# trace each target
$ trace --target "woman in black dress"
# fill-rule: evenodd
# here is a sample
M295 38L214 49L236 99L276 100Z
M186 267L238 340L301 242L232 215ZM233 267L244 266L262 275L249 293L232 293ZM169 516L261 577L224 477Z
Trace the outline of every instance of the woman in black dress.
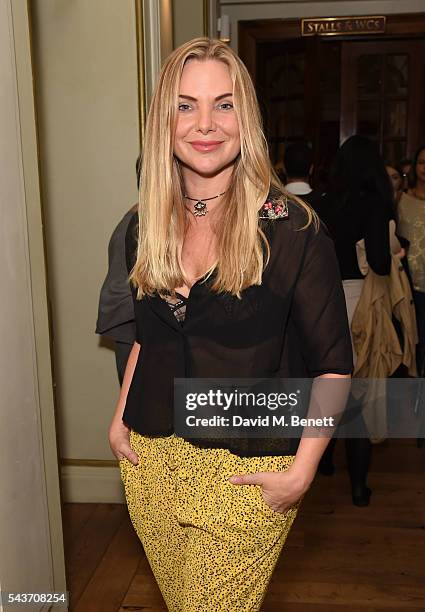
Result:
M364 240L367 262L372 270L379 275L389 275L391 267L391 258L389 222L395 219L394 201L391 184L383 162L374 143L365 137L356 135L351 137L342 145L337 154L331 175L331 187L321 200L319 212L320 217L325 223L334 241L345 293L349 323L351 321L361 294L364 276L360 270L356 246L359 241ZM346 452L348 469L351 482L353 504L360 506L368 506L371 491L367 485L367 478L371 455L371 444L361 414L358 423L363 427L364 437L346 438ZM328 476L333 473L332 453L336 442L335 437L328 446L320 463L320 471Z

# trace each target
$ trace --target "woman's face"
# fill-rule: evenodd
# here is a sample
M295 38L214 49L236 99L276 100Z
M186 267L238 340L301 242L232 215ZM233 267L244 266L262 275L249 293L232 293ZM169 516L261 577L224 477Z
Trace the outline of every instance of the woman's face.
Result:
M416 171L417 179L422 182L425 183L425 149L423 149L419 154L416 164Z
M394 193L397 193L401 188L402 183L402 179L397 169L394 168L390 166L386 166L386 169L393 186Z
M187 168L204 177L216 176L225 168L232 166L240 151L240 138L238 122L233 103L232 81L228 67L225 63L215 60L200 61L193 59L187 62L182 73L177 121L174 145L174 154Z

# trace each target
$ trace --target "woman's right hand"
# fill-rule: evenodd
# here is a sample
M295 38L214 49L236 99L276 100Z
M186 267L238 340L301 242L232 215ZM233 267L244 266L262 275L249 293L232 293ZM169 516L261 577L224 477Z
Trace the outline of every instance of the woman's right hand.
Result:
M122 420L120 421L114 419L111 424L109 431L109 443L112 451L116 458L119 460L126 458L134 465L138 465L138 456L132 449L130 445L130 428L125 425Z
M406 255L406 250L404 248L400 248L402 249L394 255L396 257L400 259L404 258Z

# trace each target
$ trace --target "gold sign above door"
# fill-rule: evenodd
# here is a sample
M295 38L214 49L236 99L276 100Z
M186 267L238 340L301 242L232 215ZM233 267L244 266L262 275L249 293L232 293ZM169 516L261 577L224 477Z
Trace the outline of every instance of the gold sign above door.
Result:
M355 17L328 18L306 19L302 19L301 28L302 36L327 36L350 35L359 35L385 33L386 29L386 16L357 16Z

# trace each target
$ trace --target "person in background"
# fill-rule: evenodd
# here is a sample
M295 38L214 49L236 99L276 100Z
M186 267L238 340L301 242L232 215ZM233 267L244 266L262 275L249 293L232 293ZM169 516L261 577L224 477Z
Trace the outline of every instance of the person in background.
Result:
M400 160L398 168L400 175L402 179L402 188L401 186L403 192L407 192L410 186L410 178L412 167L412 160L407 158Z
M368 265L377 275L390 275L391 264L389 221L394 218L393 191L382 160L376 147L369 139L361 136L352 136L342 145L337 154L331 174L331 189L323 196L320 215L334 240L342 279L350 325L362 291L364 277L359 267L356 245L363 238ZM353 504L359 506L368 506L371 491L367 485L367 479L371 456L371 443L361 413L359 420L364 437L346 438L346 453L348 470L351 482ZM333 438L326 450L319 465L319 470L322 474L331 475L335 469L331 460L337 438Z
M397 209L401 196L403 192L402 187L403 180L399 170L397 169L395 165L387 164L386 166L386 170L391 181L393 188L394 196L394 200L396 208Z
M125 237L131 219L137 208L136 203L124 216L113 231L108 247L108 272L101 289L98 310L98 315L95 333L113 339L117 371L120 387L122 384L127 361L136 337L135 319L133 302L128 279L125 251ZM137 185L139 186L140 179L141 157L139 156L136 162Z
M287 180L287 178L285 172L283 161L283 157L280 157L277 162L274 166L274 170L280 182L284 185L286 184Z
M313 152L306 142L298 142L289 145L285 150L284 159L284 169L287 177L286 188L287 192L297 195L301 198L316 210L322 194L314 190L310 184L313 171Z
M403 184L403 180L401 172L396 165L386 164L386 170L393 187L394 201L394 219L390 227L392 234L390 232L390 241L398 241L403 251L398 253L398 255L409 280L412 289L413 289L413 285L406 255L407 250L410 242L397 233L398 206L402 195L404 193L402 189ZM394 321L397 331L399 332L397 321Z
M414 158L412 166L412 187L408 189L407 193L403 193L399 204L398 217L398 232L400 236L409 241L407 256L413 287L413 297L415 305L419 340L417 350L417 364L419 376L424 376L425 354L425 145L418 149Z

